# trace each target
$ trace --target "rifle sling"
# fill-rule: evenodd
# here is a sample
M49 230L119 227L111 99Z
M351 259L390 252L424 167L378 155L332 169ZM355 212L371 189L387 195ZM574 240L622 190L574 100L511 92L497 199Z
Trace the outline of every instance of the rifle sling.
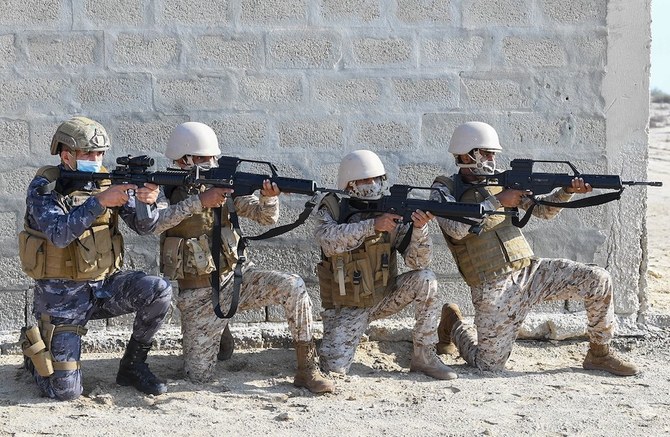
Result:
M259 235L248 237L242 235L237 214L234 206L234 202L232 198L228 198L227 202L230 220L234 230L237 234L241 236L237 246L237 250L238 260L234 269L232 298L230 307L225 315L221 311L219 294L220 292L220 279L219 274L221 237L220 233L221 229L221 208L214 209L214 229L212 243L212 254L216 268L212 275L212 290L213 288L212 300L214 311L217 317L229 319L236 313L239 301L240 292L243 276L242 268L246 262L246 258L244 254L248 241L256 241L271 238L288 232L304 223L311 214L316 204L314 197L305 203L305 207L295 222L273 228Z
M568 202L551 202L537 199L532 196L533 203L527 210L523 218L512 217L512 221L513 225L521 228L525 226L529 220L536 205L540 205L563 208L581 208L595 206L603 204L620 199L623 189L620 189L619 191L592 196Z

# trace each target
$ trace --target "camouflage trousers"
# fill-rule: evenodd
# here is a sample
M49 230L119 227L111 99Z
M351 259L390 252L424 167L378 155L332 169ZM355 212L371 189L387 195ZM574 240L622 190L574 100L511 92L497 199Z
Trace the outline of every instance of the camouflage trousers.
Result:
M187 378L197 382L206 382L213 379L221 333L228 323L227 319L219 319L213 311L211 298L212 294L211 287L178 290L177 306L181 313L181 323L183 339L184 370ZM303 280L297 275L272 271L257 270L252 268L244 272L242 283L240 289L240 298L238 310L241 311L273 305L283 306L288 324L294 341L311 341L313 337L312 303ZM231 279L221 290L222 311L229 307L232 297L233 281Z
M119 271L101 283L100 287L108 297L101 299L95 297L90 286L84 283L73 293L66 289L53 289L35 284L35 316L39 320L43 311L51 315L51 323L55 325L69 324L84 326L90 320L109 318L135 312L132 337L140 343L150 344L154 335L160 327L170 307L172 291L170 283L159 277L151 276L139 271ZM82 370L57 370L49 377L43 377L31 368L34 378L43 395L61 400L75 399L82 394ZM71 332L62 332L54 334L50 348L54 361L79 361L81 356L81 337ZM60 314L65 308L70 317L58 317L53 314Z
M418 345L431 345L437 342L436 330L438 325L441 306L437 298L437 282L434 272L425 269L406 272L396 277L394 283L388 285L387 294L378 304L369 308L344 307L337 309L327 309L322 312L322 316L324 331L320 352L320 360L321 366L324 370L343 374L347 373L352 363L357 346L365 330L371 321L382 319L398 312L411 303L415 303L415 324L413 332L413 344Z
M605 344L611 340L615 327L614 313L612 299L613 292L610 274L605 269L564 259L535 259L528 267L499 278L471 288L472 301L475 309L474 326L458 322L452 331L452 339L464 360L469 364L482 370L502 370L508 359L522 323L534 305L541 302L555 300L574 300L583 301L586 311L588 323L587 333L591 342Z

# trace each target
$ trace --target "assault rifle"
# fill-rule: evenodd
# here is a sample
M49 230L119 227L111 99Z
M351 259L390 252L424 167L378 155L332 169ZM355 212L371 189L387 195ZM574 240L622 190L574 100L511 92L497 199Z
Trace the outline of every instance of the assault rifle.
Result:
M276 183L281 192L309 195L314 195L319 192L338 191L324 188L318 188L314 180L283 177L279 176L275 165L266 161L248 160L235 157L223 156L218 159L218 167L204 170L197 166L192 170L170 169L163 171L152 172L147 169L154 165L154 159L144 155L133 157L129 156L119 157L115 160L119 166L107 173L94 173L63 170L60 175L61 178L82 181L95 181L110 180L114 183L134 184L140 187L147 183L166 186L184 186L194 189L202 185L234 189L233 197L250 195L257 190L262 189L264 179ZM271 174L261 174L242 172L238 171L239 165L244 162L268 165ZM142 211L138 204L138 215L149 217L148 210Z
M435 188L397 184L390 187L390 195L382 196L379 200L365 201L353 198L343 198L340 203L340 222L347 222L352 215L359 213L392 213L402 216L401 223L412 223L411 214L417 210L429 212L435 216L449 219L471 225L469 232L476 234L481 233L482 229L481 223L471 219L481 219L489 215L509 215L515 218L519 216L517 211L499 211L485 210L481 204L454 202L449 202L441 191ZM420 190L433 191L439 194L440 200L428 200L408 197L413 190ZM412 229L411 227L402 241L397 248L403 253L409 243Z
M379 200L365 201L353 198L346 198L342 200L341 205L342 209L341 213L342 221L346 222L353 214L375 212L402 215L402 223L412 223L411 214L417 210L429 212L435 216L452 219L459 218L472 218L481 219L490 214L514 215L514 212L487 211L480 204L453 202L449 202L439 189L397 184L390 187L390 195L382 196ZM419 190L434 191L440 194L441 201L428 200L408 197L413 190Z
M334 192L341 193L341 191L324 188L318 188L316 182L312 180L284 177L279 176L275 165L267 161L248 160L224 155L218 159L218 168L203 169L197 166L191 170L171 169L153 172L147 169L154 165L154 160L146 155L133 157L129 156L116 158L117 167L108 173L94 173L71 171L61 171L60 178L82 181L95 181L110 180L114 183L130 183L141 187L145 183L167 186L184 186L196 193L201 185L234 189L231 197L250 195L263 187L263 181L268 180L276 184L282 192L314 196L320 192ZM212 300L215 314L221 318L230 318L235 314L239 300L239 290L242 279L242 268L246 262L244 250L248 241L270 238L290 231L304 222L310 214L315 205L315 198L305 203L305 208L296 221L290 224L275 227L260 235L250 237L242 236L237 215L232 200L227 202L231 223L241 238L238 244L238 261L234 271L234 286L231 306L225 315L221 310L219 301L220 281L221 220L222 208L214 208L214 221L212 243L212 253L215 269L212 273L211 281L213 290ZM239 171L239 166L245 162L269 166L269 174L248 173ZM151 216L150 206L137 202L137 218L147 218Z
M513 159L510 164L511 169L494 175L485 176L488 185L495 185L518 190L530 190L535 195L548 193L558 187L569 187L573 178L578 177L583 178L585 183L590 184L593 188L604 189L623 190L625 186L645 185L662 187L662 182L632 181L622 181L620 175L586 174L581 174L571 162L567 161L538 160L526 159ZM560 173L533 173L533 163L548 163L567 164L574 174Z
M537 160L527 159L513 159L510 164L511 169L497 174L484 176L485 185L501 186L508 189L529 190L533 193L532 199L534 203L521 220L513 220L518 227L523 227L530 217L533 208L538 204L558 207L577 208L600 205L620 198L625 186L637 186L642 185L658 187L662 186L662 182L652 181L622 181L620 175L590 174L581 174L570 161ZM619 190L615 192L596 195L573 201L561 203L552 202L536 199L534 195L546 194L560 187L569 187L573 178L579 177L596 189ZM533 172L534 163L543 163L564 164L570 167L572 174L564 173L541 173ZM474 186L463 183L456 187L454 196L458 199L464 190Z
M117 167L108 173L99 173L62 170L59 176L64 179L86 182L97 182L110 179L113 184L133 184L141 188L146 183L167 186L180 186L189 185L190 172L183 170L169 170L161 172L152 172L147 169L154 165L154 159L144 155L132 157L130 155L116 158ZM138 201L136 201L136 210L137 218L141 220L151 217L151 206Z

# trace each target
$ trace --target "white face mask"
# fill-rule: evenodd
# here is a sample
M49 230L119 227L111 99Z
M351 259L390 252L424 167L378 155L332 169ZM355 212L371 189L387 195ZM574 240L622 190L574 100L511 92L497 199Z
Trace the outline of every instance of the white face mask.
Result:
M202 170L209 170L213 168L218 168L218 163L215 157L211 157L209 161L199 163L197 166ZM181 166L184 170L189 170L195 167L197 165L193 162L193 158L191 155L187 155Z
M353 181L348 190L353 197L363 200L378 200L384 195L387 190L387 185L386 180L381 177L376 177L370 184L357 184Z
M493 159L489 160L487 155L481 153L479 149L475 149L472 154L467 154L476 162L468 164L461 163L457 163L458 167L463 168L467 168L471 169L472 174L480 176L493 175L496 169L495 156Z

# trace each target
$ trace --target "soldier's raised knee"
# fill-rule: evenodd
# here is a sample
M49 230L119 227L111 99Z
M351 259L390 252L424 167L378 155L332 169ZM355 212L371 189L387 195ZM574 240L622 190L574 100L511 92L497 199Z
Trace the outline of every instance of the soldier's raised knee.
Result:
M416 271L420 278L423 280L430 282L437 281L437 279L436 275L432 270L426 269L422 269Z

